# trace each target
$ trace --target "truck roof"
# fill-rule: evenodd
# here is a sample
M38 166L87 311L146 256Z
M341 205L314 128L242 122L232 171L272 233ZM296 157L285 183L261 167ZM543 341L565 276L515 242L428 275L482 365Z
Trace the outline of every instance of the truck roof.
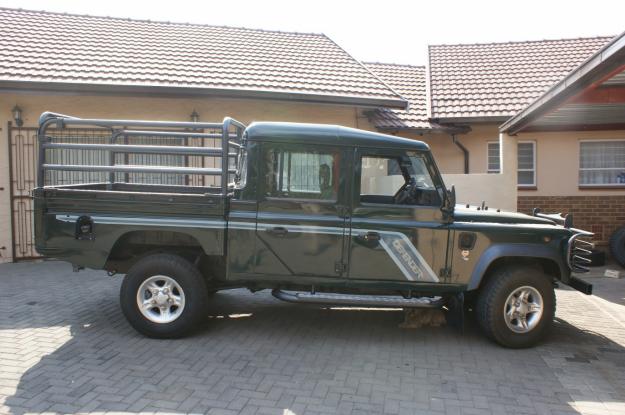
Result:
M352 128L334 125L280 122L254 122L245 129L249 140L278 142L322 144L348 146L364 146L401 148L423 151L429 151L429 146L421 141L409 139Z

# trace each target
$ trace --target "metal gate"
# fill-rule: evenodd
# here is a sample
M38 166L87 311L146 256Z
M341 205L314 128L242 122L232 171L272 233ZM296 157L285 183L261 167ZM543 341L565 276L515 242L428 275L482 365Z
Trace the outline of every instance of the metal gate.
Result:
M35 186L37 158L37 129L32 127L14 127L10 121L7 128L8 132L9 168L10 184L11 221L12 229L12 249L14 261L37 258L41 256L36 252L34 245L33 212L33 202L29 193Z

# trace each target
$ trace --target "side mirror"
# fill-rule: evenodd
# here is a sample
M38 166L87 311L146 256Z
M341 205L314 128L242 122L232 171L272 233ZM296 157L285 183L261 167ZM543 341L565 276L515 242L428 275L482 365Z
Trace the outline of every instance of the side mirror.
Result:
M453 185L452 184L451 188L446 191L446 195L442 208L443 212L450 216L453 215L454 210L456 203L456 199L455 186Z

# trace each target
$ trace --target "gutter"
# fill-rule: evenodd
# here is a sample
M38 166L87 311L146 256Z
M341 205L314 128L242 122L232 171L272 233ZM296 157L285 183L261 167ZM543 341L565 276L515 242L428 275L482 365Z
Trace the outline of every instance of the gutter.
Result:
M78 82L37 82L13 80L0 80L0 91L17 93L30 92L57 92L70 95L84 95L90 93L100 95L116 95L162 97L211 97L274 100L311 103L347 105L356 105L364 107L384 107L400 109L406 109L408 105L407 101L400 97L396 98L374 98L359 96L341 96L326 94L272 91L252 89L206 88L179 86L143 85L125 84L109 84Z

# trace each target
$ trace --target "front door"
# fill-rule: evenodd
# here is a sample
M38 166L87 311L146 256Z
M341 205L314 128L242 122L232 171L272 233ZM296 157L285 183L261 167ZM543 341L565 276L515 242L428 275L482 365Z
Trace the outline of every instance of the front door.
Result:
M285 143L263 142L261 150L260 182L256 240L257 251L255 273L276 276L308 276L339 277L344 276L344 245L346 229L346 193L348 164L346 160L347 152L341 148L317 145L313 146L292 145Z
M449 230L443 218L441 207L444 190L429 153L391 149L386 151L362 149L356 152L350 243L349 274L350 279L397 281L421 283L436 283L445 281Z

